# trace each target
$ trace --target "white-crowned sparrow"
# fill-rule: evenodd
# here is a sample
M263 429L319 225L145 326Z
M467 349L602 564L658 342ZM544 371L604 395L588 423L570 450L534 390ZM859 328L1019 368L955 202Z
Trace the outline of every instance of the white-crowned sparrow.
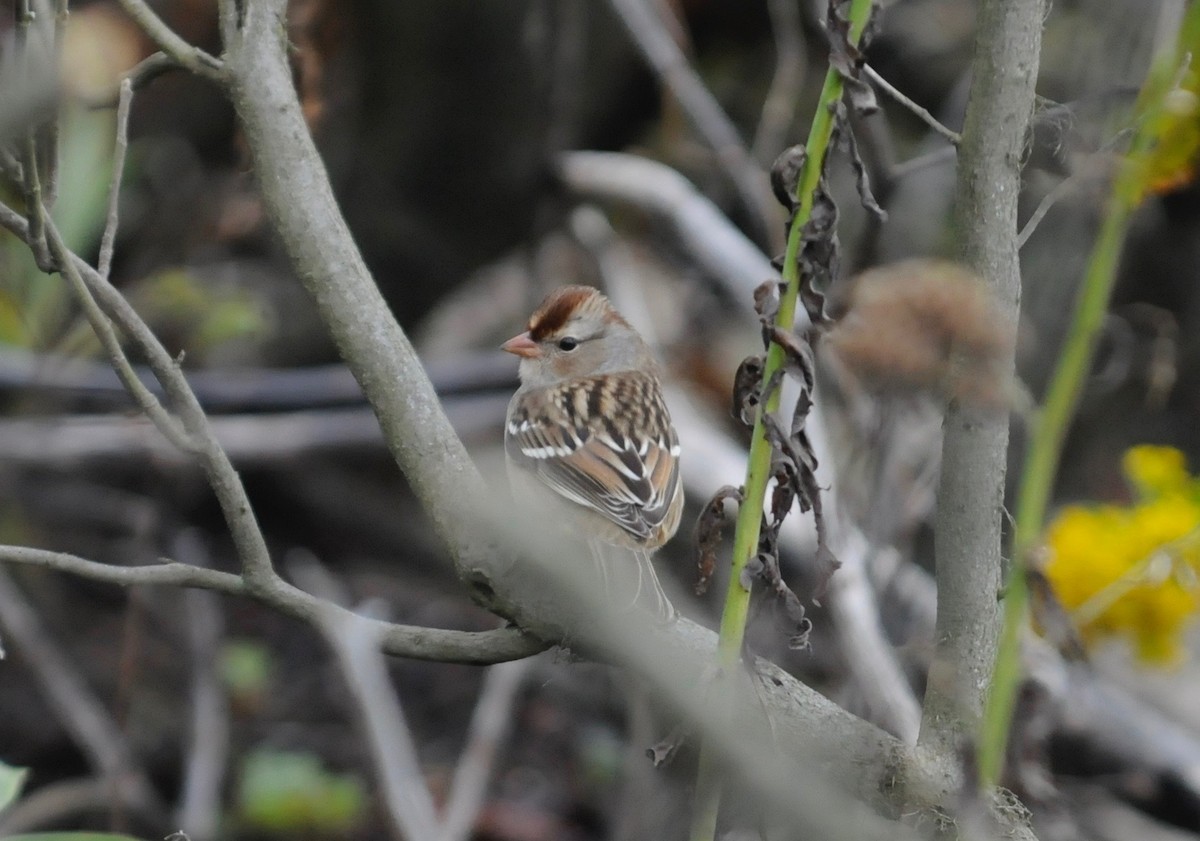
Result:
M519 504L544 511L546 505L561 505L569 525L584 536L607 587L612 587L607 559L630 550L636 564L636 588L629 607L640 602L663 622L673 619L676 612L661 587L648 556L676 533L684 501L679 472L679 445L659 383L659 367L649 346L595 288L569 285L550 294L528 320L527 331L502 344L502 349L521 357L519 372L521 385L508 406L505 441L510 480ZM633 571L612 570L614 578L634 579Z

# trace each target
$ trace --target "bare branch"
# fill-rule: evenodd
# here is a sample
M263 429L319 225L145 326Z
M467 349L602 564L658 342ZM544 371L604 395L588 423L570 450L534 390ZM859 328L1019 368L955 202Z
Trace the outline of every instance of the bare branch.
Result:
M962 136L940 123L929 111L912 100L893 86L867 63L861 68L871 81L885 93L897 102L906 108L924 122L937 133L956 146L961 142Z
M775 214L775 207L769 196L765 172L755 163L733 124L671 36L661 16L648 0L609 0L644 58L677 100L700 137L714 152L718 163L736 189L741 204L754 221L754 240L775 250L782 245L780 226Z
M1002 514L1009 431L1008 415L953 406L947 411L935 535L938 605L934 660L929 671L920 743L935 750L952 751L977 730L992 671L1001 619L998 608L1001 575ZM1017 245L1017 213L1021 182L1020 166L1032 115L1045 0L984 0L980 3L972 84L960 148L955 209L962 259L986 281L1013 334L1020 292L1020 270ZM1006 364L1010 372L1014 363L1011 355Z
M0 562L21 564L58 570L89 579L125 586L144 584L189 587L199 587L235 595L244 594L245 586L239 577L230 573L190 566L182 563L168 562L144 566L117 566L84 559L70 554L20 546L0 545Z
M433 841L438 824L432 798L419 766L414 743L397 696L389 680L385 664L379 651L381 639L374 621L340 611L322 616L319 625L335 654L358 712L367 744L391 822L401 837L413 841Z
M233 595L249 596L290 616L311 622L326 604L315 597L281 580L276 587L263 591L256 590L235 574L169 561L148 566L126 567L100 563L68 554L26 547L0 545L0 563L15 563L52 569L121 586L156 585L202 588ZM546 644L515 629L475 632L446 630L379 622L383 648L389 654L417 659L483 665L526 657L545 649Z
M1077 170L1063 179L1051 190L1045 195L1020 231L1017 238L1017 249L1023 248L1025 244L1052 207L1058 202L1079 186L1081 181L1086 177L1085 173ZM1099 148L1096 152L1104 152L1110 150L1122 140L1130 135L1132 129L1124 129L1116 134Z
M82 308L86 317L104 348L115 371L140 408L166 438L185 452L195 452L198 445L142 382L134 371L108 318L101 310L91 291L84 281L73 254L67 249L53 222L47 219L46 234L49 248Z
M6 630L14 648L21 652L23 661L34 674L50 706L87 756L92 767L120 792L143 804L155 803L156 797L145 775L136 765L128 745L115 722L56 645L6 571L0 569L0 622Z
M296 576L325 599L324 607L315 614L315 624L329 643L344 677L362 729L390 822L397 837L409 841L435 841L439 825L431 794L420 767L416 747L397 694L389 678L385 662L380 653L382 623L336 606L335 602L346 598L341 587L314 557L305 557L291 565Z
M121 0L121 4L124 9L165 53L177 63L200 76L219 83L224 80L223 63L203 50L188 43L172 30L150 7L144 0Z
M474 586L479 600L490 605L495 588L488 579L499 575L507 564L497 554L493 537L470 527L463 517L464 500L487 499L485 485L438 406L436 394L411 342L392 317L349 232L300 109L293 84L284 31L280 25L286 4L280 0L246 4L241 28L227 48L231 90L252 153L263 198L299 277L314 299L340 351L379 418L381 428L398 463L430 517L435 533L450 549L460 578Z
M680 244L680 252L721 285L732 302L742 307L747 317L754 318L751 293L764 279L779 274L762 251L738 230L720 210L677 171L661 163L629 154L575 151L561 155L559 174L568 189L574 194L600 202L632 205L666 223Z
M775 71L764 102L752 147L754 157L762 167L769 167L787 143L787 134L793 124L804 80L805 47L802 30L802 23L798 4L789 0L769 0L768 6L775 43Z
M141 816L147 823L155 825L162 822L162 811L140 800L136 795L119 787L115 791L111 782L102 777L70 778L47 784L23 796L0 813L0 837L6 838L49 826L62 825L66 819L82 814L102 812L113 807L114 797L119 798L120 805Z
M512 707L517 694L534 662L532 658L492 666L488 670L469 727L467 740L452 780L438 841L466 841L471 837L475 821L483 804L496 756L512 726Z
M220 801L230 745L230 725L227 699L217 669L217 656L224 625L219 600L211 593L193 590L184 594L185 608L183 615L188 637L191 675L191 709L189 744L177 814L178 826L185 828L191 841L212 841L217 835L221 808ZM194 568L203 568L208 560L196 531L188 530L178 534L173 547L175 553Z
M131 75L121 81L116 118L116 134L113 152L113 160L107 209L107 217L101 240L98 262L98 274L105 279L109 277L116 233L118 224L119 198L128 145L128 125L134 88Z

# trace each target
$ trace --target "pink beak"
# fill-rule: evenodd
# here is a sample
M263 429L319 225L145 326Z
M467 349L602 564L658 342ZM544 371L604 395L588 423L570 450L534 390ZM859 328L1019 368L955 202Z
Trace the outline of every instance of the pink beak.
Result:
M541 355L541 349L531 338L529 333L525 332L510 339L501 345L502 350L524 358L534 358Z

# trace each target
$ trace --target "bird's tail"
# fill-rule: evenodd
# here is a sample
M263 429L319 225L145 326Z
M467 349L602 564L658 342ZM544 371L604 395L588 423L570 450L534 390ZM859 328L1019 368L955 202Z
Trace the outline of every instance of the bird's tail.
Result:
M645 610L659 623L668 624L678 618L678 613L663 589L652 563L649 551L642 549L629 549L592 541L589 545L606 596L618 611ZM630 554L634 563L629 564Z

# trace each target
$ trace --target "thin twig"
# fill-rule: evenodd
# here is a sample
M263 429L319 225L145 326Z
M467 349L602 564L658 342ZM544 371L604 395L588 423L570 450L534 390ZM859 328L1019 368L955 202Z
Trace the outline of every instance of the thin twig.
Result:
M517 694L534 662L533 658L496 665L488 669L469 726L467 740L452 780L438 841L466 841L471 836L477 816L483 804L497 752L507 737L513 722L512 707Z
M381 638L379 622L343 609L336 609L333 601L326 601L327 608L317 612L316 623L332 649L341 670L366 740L375 774L387 808L388 818L397 837L409 841L434 841L438 836L439 823L431 794L420 767L416 746L380 651ZM305 565L303 577L328 600L341 588L333 581L320 582L330 576L315 563Z
M120 0L123 8L163 51L182 66L202 77L221 83L224 79L224 67L221 61L198 47L189 44L170 28L150 7L144 0Z
M776 247L779 227L766 187L766 176L747 149L736 128L674 40L661 16L649 0L609 0L611 5L646 61L675 97L702 140L715 154L716 161L736 190L740 203L753 221L753 238L762 246Z
M171 70L187 70L172 57L161 51L157 51L141 61L125 74L122 81L129 80L135 93L141 90L161 75ZM85 104L94 109L105 109L118 107L120 100L119 96L89 101Z
M116 121L116 134L114 143L112 171L109 189L106 224L101 239L98 262L98 272L102 279L108 280L119 218L119 197L128 147L128 126L134 87L132 78L127 76L120 84Z
M752 146L753 155L761 167L769 167L786 143L787 134L793 124L804 81L805 48L799 5L793 0L768 0L767 4L775 42L775 71L762 107Z
M665 164L635 155L607 152L575 151L563 154L559 160L559 175L567 189L577 196L601 202L631 205L665 223L679 243L678 253L721 286L727 298L750 318L754 318L751 293L762 280L778 274L762 250L733 225L728 218L684 176Z
M6 571L0 569L0 622L7 631L13 647L21 652L23 661L33 673L50 706L87 756L92 767L126 796L133 795L138 802L151 803L155 801L153 790L135 760L117 725L51 637Z
M0 813L0 837L7 838L50 826L61 826L80 815L100 813L113 806L114 792L112 782L101 777L68 778L47 784L21 797ZM136 814L150 825L161 825L163 812L138 799L136 793L118 789L115 795L123 800L123 806Z
M58 119L50 119L43 129L40 140L40 156L44 167L45 203L47 207L54 207L57 198L59 179L59 139L60 129ZM68 0L55 0L55 16L54 20L51 59L51 67L62 67L62 53L69 14Z
M942 124L926 109L912 100L893 86L868 64L864 64L862 69L869 79L886 94L910 111L937 133L956 146L961 142L962 136Z
M297 588L282 582L280 587L262 591L252 589L236 574L169 561L137 567L119 566L88 560L70 554L20 546L0 545L0 563L14 563L51 569L120 586L159 585L207 589L232 595L249 596L292 617L311 622L319 611L328 608L328 604ZM511 628L480 632L457 631L379 622L383 650L388 654L422 660L481 665L488 665L529 656L546 649L545 643Z
M186 830L191 841L209 841L217 837L221 812L220 797L228 759L230 726L227 698L217 671L217 655L223 631L223 619L219 600L211 593L194 590L184 593L185 605L183 617L186 624L192 677L189 745L176 822ZM205 568L207 559L198 532L186 529L174 541L174 553L195 569Z
M47 241L52 254L59 265L86 317L102 344L116 373L139 407L168 440L185 452L196 452L198 444L140 380L129 361L110 321L102 311L73 259L74 255L67 248L52 221L47 220Z
M1018 248L1022 248L1052 207L1079 185L1082 175L1078 170L1063 179L1051 190L1045 195L1018 234L1017 242ZM1133 128L1128 128L1119 132L1112 138L1104 143L1097 152L1105 152L1113 148L1123 139L1132 134Z
M51 271L52 262L48 256L45 235L45 217L38 159L37 126L30 126L22 134L18 147L23 178L22 191L28 228L28 243L38 267L46 271ZM29 36L35 17L30 0L19 0L16 7L15 43L18 61L21 65L23 78L27 81L33 78L33 59Z
M0 563L12 563L51 569L72 574L84 578L123 586L146 585L161 585L204 588L233 595L244 595L246 588L240 578L234 574L169 561L145 566L119 566L88 560L71 554L20 546L0 545Z

